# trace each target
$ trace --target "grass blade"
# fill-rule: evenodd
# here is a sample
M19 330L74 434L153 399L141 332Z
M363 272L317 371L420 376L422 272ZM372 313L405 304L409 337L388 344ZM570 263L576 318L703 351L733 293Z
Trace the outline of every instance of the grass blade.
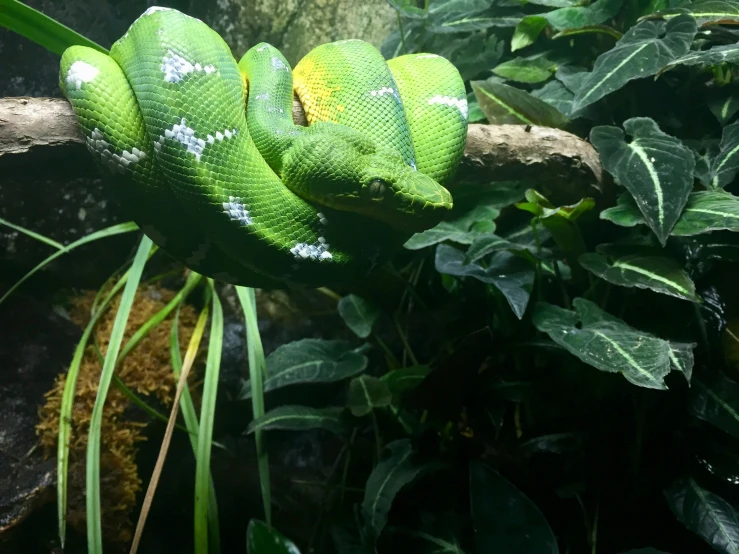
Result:
M250 376L252 407L254 420L264 416L265 412L264 403L263 382L266 372L265 358L258 326L254 289L236 286L236 291L244 312L247 343L247 350ZM267 524L271 526L271 489L268 456L265 448L264 429L256 429L255 434L255 440L264 511Z
M0 224L4 225L24 234L28 236L55 248L59 250L64 249L64 245L45 236L20 226L12 223L4 219L0 218Z
M210 475L211 445L214 420L223 341L223 314L222 307L213 283L213 279L207 279L212 292L212 312L210 333L202 397L199 432L197 441L195 486L194 526L195 548L195 554L208 554L208 519L209 489L211 484Z
M0 304L21 285L38 271L62 255L67 253L76 248L90 242L104 238L124 233L139 230L134 222L128 222L119 224L94 232L73 242L52 254L37 265L12 286L0 299Z
M102 537L100 487L100 439L104 405L115 368L129 314L140 279L153 243L148 237L144 236L141 241L130 271L112 329L98 390L90 421L87 450L86 481L86 516L88 543L88 551L92 554L102 554Z
M50 17L16 0L0 0L0 25L40 45L50 51L60 55L69 47L75 45L86 46L107 54L108 50Z

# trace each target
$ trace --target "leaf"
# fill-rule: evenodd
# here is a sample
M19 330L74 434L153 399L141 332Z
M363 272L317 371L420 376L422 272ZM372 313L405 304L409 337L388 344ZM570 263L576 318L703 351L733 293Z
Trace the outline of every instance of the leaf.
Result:
M398 439L386 445L386 449L390 451L390 455L379 462L372 471L366 483L364 498L362 504L362 513L366 529L369 535L375 539L380 535L387 522L387 517L395 497L402 488L417 478L428 466L416 464L413 459L413 449L409 439Z
M496 199L488 201L480 198L480 202L466 208L463 205L460 209L455 205L449 220L443 221L432 228L414 235L405 243L404 248L411 250L416 250L449 240L461 244L471 244L480 233L481 226L485 225L488 231L494 230L494 221L499 215L499 210L491 205Z
M634 198L647 223L664 246L685 205L693 185L693 172L695 161L692 152L677 139L662 132L651 118L633 118L624 122L624 131L633 138L628 144L624 139L624 132L617 127L601 126L591 129L590 140L600 154L603 167L613 175L618 184L625 187Z
M691 478L682 478L664 491L668 503L672 511L678 520L690 530L698 535L716 550L726 554L736 554L739 549L739 519L735 510L727 501L715 494L701 487Z
M511 52L514 52L534 43L543 29L549 24L546 18L538 15L525 16L516 26L511 41Z
M251 421L247 429L247 435L258 429L269 430L293 430L297 431L321 428L343 437L347 427L342 417L343 408L334 407L321 409L297 405L284 405L271 410L260 417Z
M350 381L347 404L354 416L361 417L370 413L373 409L389 406L392 400L392 395L385 381L372 376L363 375Z
M699 302L699 298L695 292L695 286L685 270L674 260L663 255L636 253L619 255L608 250L607 245L603 245L597 249L599 253L588 253L579 257L579 263L586 269L602 279L619 286L647 289L660 293L695 302Z
M543 57L539 57L531 59L518 57L511 60L506 61L492 69L493 73L503 78L522 83L537 83L542 82L550 78L558 66L553 62Z
M483 73L488 73L490 68L497 64L503 54L505 43L494 35L487 36L483 33L475 33L470 36L465 34L462 38L455 38L445 37L436 52L453 63L460 73L461 77L465 81L479 77Z
M415 0L387 0L390 5L397 11L405 17L412 19L425 19L428 15L427 10L417 7Z
M590 25L582 27L570 29L566 29L552 36L552 39L564 38L584 34L604 34L610 36L618 41L623 37L622 33L606 25Z
M694 66L694 65L707 66L719 65L723 63L733 63L739 60L739 44L724 45L716 46L707 50L697 51L690 52L674 60L665 66L660 72L661 73L677 65Z
M508 16L488 16L480 14L473 14L461 13L452 15L441 20L430 26L428 30L433 33L466 33L488 29L492 27L499 28L513 27L519 23L523 16L518 15Z
M691 381L694 364L694 359L693 350L696 346L696 343L673 343L670 343L671 350L670 355L671 369L682 372L689 384Z
M360 297L353 294L349 294L341 299L338 304L338 311L340 315L349 328L360 338L366 338L371 334L373 326L380 314L380 309L376 306Z
M483 282L493 284L505 297L517 317L521 319L526 310L533 286L535 273L530 263L523 259L507 252L500 252L495 254L486 268L474 263L465 264L465 252L447 245L439 245L436 252L435 263L436 270L440 273L462 277L471 277Z
M252 519L249 523L247 530L247 554L300 554L300 551L294 543L285 537L276 530L260 520Z
M730 121L739 109L739 92L736 85L722 86L707 98L707 104L709 109L717 119L721 125L725 125L729 121Z
M555 10L542 14L552 26L556 30L560 31L564 29L579 28L587 26L599 25L616 16L624 0L598 0L587 6L567 7Z
M414 552L422 552L425 554L466 554L455 537L447 538L442 538L428 532L414 531L400 528L392 530L414 538L418 539L424 543L420 550L414 550Z
M684 14L689 14L696 19L697 23L701 25L708 23L715 23L734 24L739 22L739 2L724 0L714 0L703 2L697 2L684 7L663 10L646 17L649 18L661 18L667 20L675 19Z
M658 550L651 547L646 547L648 548L643 548L632 550L624 552L620 554L670 554L663 551Z
M393 395L397 395L414 388L423 381L430 371L429 365L417 365L412 367L394 369L382 376L381 380L385 382L389 390Z
M712 188L724 188L733 181L739 169L739 123L735 123L724 127L722 134L722 138L719 146L720 150L718 154L714 159L711 165L709 176Z
M517 553L558 554L557 542L551 529L542 513L534 503L511 483L500 475L479 461L473 459L470 464L470 501L477 553Z
M561 127L566 124L567 118L552 106L524 91L504 84L485 81L474 81L470 83L482 110L490 124L521 124L538 125L548 127Z
M367 367L367 358L348 342L317 339L304 339L280 346L266 358L267 376L263 385L264 392L292 385L304 383L328 383L347 379L361 373ZM239 396L240 400L251 398L250 382L246 382Z
M633 328L621 320L603 311L595 304L582 298L576 298L573 302L574 312L542 302L536 304L533 316L533 323L537 329L548 334L553 341L584 362L602 371L622 373L627 380L638 386L655 389L667 389L663 378L671 370L670 361L671 346L669 342Z
M503 250L522 249L521 247L513 243L494 234L487 234L476 239L470 246L465 255L465 263L475 262L494 252Z
M574 93L569 90L563 83L557 80L553 80L548 82L538 89L531 91L531 95L539 99L544 101L552 106L565 116L572 118L572 106L574 98Z
M733 380L720 373L716 372L703 375L693 381L694 385L691 392L690 407L693 414L700 419L722 430L735 438L739 438L739 385Z
M660 21L645 21L631 28L614 47L597 58L592 72L585 80L574 101L574 109L578 110L621 88L628 82L634 79L647 77L655 74L666 65L688 52L697 30L695 20L688 16L674 18L667 23Z

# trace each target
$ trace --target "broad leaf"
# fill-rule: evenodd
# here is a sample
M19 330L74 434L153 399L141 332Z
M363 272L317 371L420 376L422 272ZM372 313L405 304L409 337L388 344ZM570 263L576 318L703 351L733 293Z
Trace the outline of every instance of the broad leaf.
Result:
M719 154L715 157L711 166L709 175L711 186L715 188L723 188L730 184L734 179L739 169L739 123L734 123L723 128Z
M481 200L478 204L464 210L453 210L452 215L449 220L443 221L432 228L414 235L405 243L404 248L411 250L416 250L446 241L462 244L471 244L481 233L492 232L495 228L494 221L500 213L498 209L492 206L490 201Z
M739 2L728 0L711 0L704 2L696 2L684 7L663 10L646 17L653 18L661 18L666 20L670 20L679 17L684 14L689 14L696 19L699 24L712 23L723 23L734 24L739 23Z
M599 253L588 253L580 256L579 263L586 269L603 279L618 286L642 288L688 300L698 303L699 299L695 292L695 285L682 267L672 259L657 253L636 253L628 254L609 251L606 244L598 248Z
M504 84L485 81L472 81L471 86L487 119L490 124L525 124L549 127L563 127L567 122L567 118L555 108L525 91Z
M457 13L453 14L449 14L443 17L435 18L434 23L427 29L432 33L458 33L479 31L491 28L504 28L516 26L522 19L524 15L510 15L480 14Z
M521 319L527 307L534 281L535 272L530 263L523 259L507 252L500 252L494 255L487 267L483 267L475 263L465 264L465 252L447 245L440 245L436 250L435 265L436 269L439 273L453 275L459 277L471 277L486 283L494 285L505 297L517 317Z
M380 314L380 309L373 304L353 294L342 297L338 304L338 311L341 316L349 328L360 338L366 338L371 334L373 326Z
M617 127L603 126L592 128L590 140L598 151L604 168L613 175L616 181L630 192L648 224L663 245L684 208L693 185L693 172L695 161L692 152L677 139L662 132L654 121L648 118L633 118L624 122L624 131L632 137L631 143L624 141L624 132Z
M736 438L739 438L739 384L720 373L712 373L700 376L693 381L694 385L691 392L691 411L699 418L711 424Z
M297 405L287 405L278 407L269 411L262 416L252 421L247 428L247 434L252 433L258 429L269 430L304 430L320 428L341 436L345 434L347 426L342 417L343 408L326 408L320 409Z
M381 380L385 382L388 388L393 395L397 395L414 388L421 383L430 372L430 368L424 364L410 367L394 369L381 376Z
M696 343L681 343L671 342L670 345L671 350L670 355L670 362L673 370L681 372L689 383L691 382L692 375L694 364L694 357L693 350L696 346Z
M428 16L428 12L424 9L417 6L415 0L387 0L390 5L401 14L406 17L412 19L424 19Z
M539 83L545 81L551 77L556 70L557 64L543 57L538 57L530 59L518 57L502 63L495 67L492 71L499 76L509 80L524 83Z
M656 389L667 389L663 379L671 369L670 355L672 350L669 342L658 338L630 326L621 320L603 311L595 304L582 298L576 298L573 302L574 312L542 302L537 303L534 311L533 322L537 329L548 334L553 341L584 362L602 371L622 373L627 380L636 385Z
M510 250L521 249L521 247L502 238L494 234L486 234L476 239L470 246L466 253L465 259L465 263L475 262L494 252L505 250Z
M543 86L535 90L531 91L531 95L549 104L567 117L572 117L572 108L574 97L574 93L565 87L563 83L557 80L553 80L548 82Z
M390 455L379 462L372 471L366 483L364 499L362 503L362 513L366 530L370 536L375 539L380 535L387 522L387 517L395 497L400 490L419 476L428 466L416 464L413 458L413 449L409 439L400 439L387 444L386 449L390 451Z
M565 29L569 29L602 24L616 15L623 4L623 0L597 0L587 6L567 7L551 11L542 15L546 18L553 28L559 31Z
M294 543L285 537L274 528L259 520L252 519L249 523L247 530L247 554L300 554L300 551Z
M280 346L266 358L267 376L262 387L265 392L287 386L303 383L328 383L350 378L364 371L367 365L367 358L351 344L343 341L330 341L319 339L305 339ZM251 388L248 381L242 389L239 399L251 399Z
M516 26L511 41L511 53L534 43L543 29L549 24L546 18L538 15L525 16Z
M591 25L572 29L566 29L552 36L553 39L565 38L583 34L604 34L612 37L618 41L623 37L622 33L606 25Z
M574 109L578 110L621 88L628 82L634 79L647 77L655 74L666 65L688 52L697 30L695 20L688 16L674 18L666 23L662 21L645 21L631 28L612 49L599 56L590 75L584 82L574 101Z
M544 516L535 504L511 483L493 470L477 460L470 462L470 501L477 553L520 553L559 554L557 542L551 529Z
M727 501L715 494L701 487L691 478L682 478L664 491L670 508L678 520L690 530L698 535L717 551L726 554L736 554L739 550L739 518L736 511Z
M392 395L388 387L387 383L380 379L373 376L363 375L354 379L350 382L348 396L347 404L354 416L361 417L370 413L376 408L380 408L388 406L392 400Z
M577 6L581 4L581 0L527 0L528 4L538 5L557 8L573 7Z
M707 104L711 112L717 119L721 125L725 125L739 110L739 89L734 85L721 87L708 97Z
M733 63L739 60L739 44L726 45L716 46L707 50L697 51L693 51L676 59L668 64L663 70L666 70L675 66L680 65L692 66L695 65L706 66L719 65L723 63Z

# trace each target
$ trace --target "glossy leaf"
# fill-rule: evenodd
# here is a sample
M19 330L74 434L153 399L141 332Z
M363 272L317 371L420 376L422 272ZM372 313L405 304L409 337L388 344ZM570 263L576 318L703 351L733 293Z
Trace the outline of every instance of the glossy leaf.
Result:
M494 285L505 297L517 317L521 319L527 307L534 281L534 270L530 263L523 259L507 252L500 252L494 255L487 267L483 267L476 263L465 264L465 252L447 245L440 245L436 250L435 265L436 269L439 273L463 277L471 277L480 281Z
M709 173L710 183L713 188L723 188L730 184L734 179L739 169L739 123L735 123L724 127L720 144L720 150L717 156L713 160Z
M253 519L249 523L247 530L247 554L300 554L299 550L295 544L280 533L274 528L259 520Z
M511 52L514 52L532 44L536 41L541 32L548 24L547 18L537 15L531 15L523 18L515 27L513 36L511 40Z
M524 91L504 84L485 81L474 81L470 84L489 123L494 124L521 124L538 125L548 127L563 127L568 119L554 107Z
M627 380L638 386L655 389L667 389L663 379L671 369L670 355L672 350L669 342L658 338L630 326L621 320L603 311L595 304L582 298L576 298L573 302L575 312L542 302L538 302L534 310L533 322L537 329L548 334L553 341L584 362L602 371L622 373Z
M544 516L535 504L511 483L496 472L477 460L470 462L470 496L471 512L477 552L493 553L498 552L521 553L528 552L540 554L559 554L557 542L551 529Z
M690 530L698 535L717 551L726 554L736 554L739 550L739 517L735 509L725 500L719 496L701 487L691 478L682 478L664 491L670 508L678 520Z
M713 373L702 375L693 381L694 385L691 391L691 411L699 418L711 424L736 438L739 438L739 384L733 380L720 373Z
M247 429L247 434L251 434L258 429L267 430L293 430L297 431L320 428L341 436L345 434L347 427L342 417L343 409L334 407L321 409L297 405L285 405L272 409L250 423Z
M392 400L392 395L386 382L378 378L366 375L363 375L354 379L350 382L348 396L347 405L354 416L361 417L368 414L376 408L380 408L388 406Z
M542 15L546 18L553 28L559 31L566 29L581 28L586 26L599 25L614 17L618 12L624 0L597 0L586 6L566 7L551 11Z
M414 235L405 243L404 248L411 250L416 250L446 241L454 242L460 244L471 244L483 231L491 232L495 229L494 221L499 215L499 210L491 205L495 200L481 199L471 207L456 214L454 209L453 214L449 220L443 221L432 228Z
M433 33L466 33L483 30L491 28L503 28L516 26L521 20L523 16L505 16L461 13L452 15L440 19L430 26L429 31Z
M685 270L674 260L665 256L646 253L610 253L607 248L599 248L599 253L588 253L580 256L579 263L586 269L602 279L619 286L647 289L660 293L696 302L700 301L695 292L695 286Z
M287 386L304 383L328 383L350 378L364 371L367 365L367 358L351 344L343 341L331 341L319 339L305 339L280 346L266 358L267 376L263 385L264 392ZM247 381L238 399L252 398L250 385Z
M698 345L695 343L682 343L670 342L670 362L673 370L681 372L689 383L691 382L694 363L694 358L693 349Z
M709 96L707 100L707 104L711 112L717 119L721 125L725 125L739 110L739 89L734 85L730 85L722 87Z
M583 34L604 34L609 36L618 41L623 37L623 34L609 26L603 25L591 25L572 29L566 29L552 36L553 39L565 38Z
M545 81L551 77L555 71L557 67L555 63L543 57L538 57L530 59L518 57L502 63L492 69L493 73L499 76L512 81L531 84Z
M651 76L676 59L688 53L690 46L697 31L695 20L688 16L676 18L668 22L658 21L645 21L631 28L615 46L597 58L592 72L584 82L574 101L574 109L578 110L621 88L631 80Z
M430 372L429 366L425 365L418 365L405 368L400 368L389 371L380 378L385 382L388 388L393 395L397 395L414 388L421 383Z
M699 24L712 23L739 23L739 2L731 0L710 0L703 2L695 2L690 5L678 8L673 8L660 11L648 17L669 20L676 18L684 14L689 14L696 19Z
M739 44L719 45L706 50L694 51L688 53L676 59L668 64L664 69L668 69L678 65L692 66L696 65L705 66L719 65L723 63L735 63L739 58Z
M505 250L519 249L520 247L509 241L494 234L486 234L476 239L470 246L466 253L465 259L465 263L475 262L494 252Z
M427 466L416 464L413 458L414 453L410 439L399 439L388 444L385 449L390 451L389 456L381 460L372 471L366 483L364 498L362 504L362 513L367 533L373 538L379 537L387 522L388 514L397 493L421 474Z
M366 338L371 334L374 324L381 313L379 308L373 304L353 294L342 297L338 304L338 311L340 315L349 328L360 338Z
M624 122L625 133L631 136L631 142L625 142L623 131L617 127L601 126L593 128L589 138L598 151L604 168L613 175L618 184L625 187L634 198L647 223L660 241L664 245L685 205L693 185L693 172L695 161L692 152L677 139L662 132L654 121L648 118L633 118Z

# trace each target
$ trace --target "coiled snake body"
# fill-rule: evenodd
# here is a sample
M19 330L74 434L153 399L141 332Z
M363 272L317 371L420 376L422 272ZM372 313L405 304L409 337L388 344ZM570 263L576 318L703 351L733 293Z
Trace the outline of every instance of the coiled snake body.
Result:
M287 282L315 287L363 276L412 234L436 225L453 204L445 186L453 176L463 152L467 126L467 107L464 85L456 69L444 58L429 54L406 55L387 62L369 43L353 40L325 44L313 50L292 70L279 51L264 42L251 48L237 64L224 40L204 23L172 9L149 8L107 54L75 45L62 54L59 86L72 105L90 151L116 188L125 208L144 232L163 250L197 272L234 284L268 288ZM294 92L302 103L310 126L296 126L291 118Z

